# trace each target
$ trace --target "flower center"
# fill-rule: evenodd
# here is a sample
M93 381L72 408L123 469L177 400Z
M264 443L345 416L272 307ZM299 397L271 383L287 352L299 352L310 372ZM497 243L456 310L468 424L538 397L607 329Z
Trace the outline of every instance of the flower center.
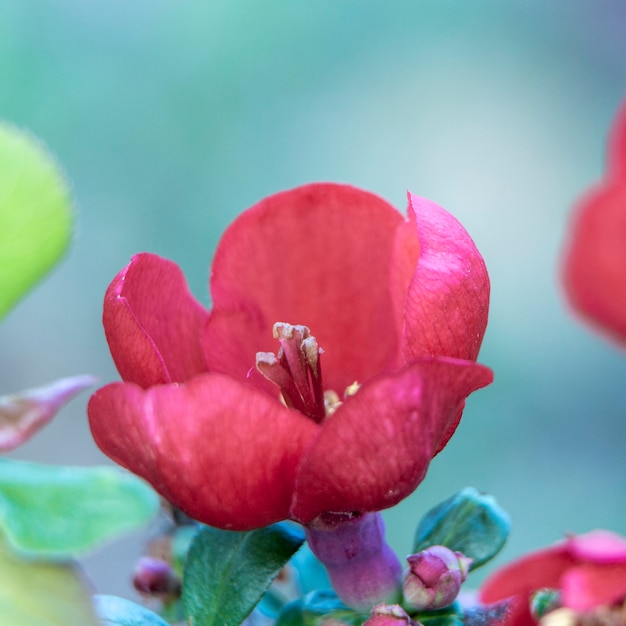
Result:
M263 376L278 386L286 405L305 414L318 424L340 404L337 394L331 391L324 393L321 370L320 357L323 352L307 326L277 322L273 328L273 337L279 341L280 347L276 355L270 352L259 352L256 356L256 367Z

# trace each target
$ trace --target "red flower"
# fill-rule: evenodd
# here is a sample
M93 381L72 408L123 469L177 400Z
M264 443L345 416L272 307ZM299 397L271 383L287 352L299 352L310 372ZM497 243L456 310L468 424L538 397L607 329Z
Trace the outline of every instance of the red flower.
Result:
M591 322L626 346L626 104L625 100L610 133L607 160L607 171L603 180L582 199L576 210L570 232L564 260L563 277L566 293L573 307Z
M223 528L250 529L290 517L306 524L322 512L373 511L392 506L411 493L422 480L432 457L445 446L458 424L467 394L491 382L491 371L475 363L487 321L489 285L485 264L467 233L455 219L433 202L409 194L408 221L380 198L351 187L332 184L314 184L271 196L244 213L227 229L217 249L211 277L212 310L208 312L190 295L181 271L174 263L150 254L140 254L113 280L104 299L104 326L113 358L124 381L103 387L90 399L89 420L96 442L112 459L148 480L166 498L198 520ZM281 350L274 356L273 328Z
M505 621L510 626L524 626L536 623L529 612L529 599L532 592L545 588L560 590L560 603L565 607L582 612L606 605L610 606L626 599L626 539L609 531L597 530L584 535L571 537L548 548L530 554L504 567L489 578L481 589L481 602L492 603L512 596L514 609Z

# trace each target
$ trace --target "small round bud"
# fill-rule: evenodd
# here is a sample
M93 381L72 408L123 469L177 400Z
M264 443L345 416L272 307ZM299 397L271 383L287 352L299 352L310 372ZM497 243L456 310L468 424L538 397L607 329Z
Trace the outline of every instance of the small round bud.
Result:
M533 617L538 621L549 612L561 607L560 598L560 593L557 589L542 588L532 594L530 600L530 610Z
M382 603L373 607L370 617L364 622L363 626L412 626L415 624L407 613L399 604L386 604Z
M455 552L443 546L433 546L423 551L408 557L409 569L405 572L403 584L404 597L407 605L417 610L436 609L448 606L454 602L467 575L472 560L459 552Z
M150 595L174 595L180 593L181 582L170 564L166 561L152 557L144 556L139 559L136 564L133 576L133 584L136 590L142 593Z

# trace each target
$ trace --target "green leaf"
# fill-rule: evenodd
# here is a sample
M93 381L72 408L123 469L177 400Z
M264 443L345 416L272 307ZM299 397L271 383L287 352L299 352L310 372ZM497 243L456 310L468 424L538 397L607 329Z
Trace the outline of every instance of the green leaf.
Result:
M243 532L221 530L204 526L196 536L188 553L183 579L183 601L188 619L195 626L238 626L252 611L281 569L304 542L304 535L298 527L288 523L281 523L255 530Z
M442 545L459 552L473 559L470 571L485 563L498 553L506 541L510 528L509 516L502 510L493 497L482 493L473 488L466 488L430 510L422 520L417 528L413 551L417 553L433 545Z
M304 610L303 608L304 604L302 599L297 599L287 604L283 607L276 620L274 626L305 626Z
M106 595L98 595L94 597L94 605L97 614L100 619L102 626L170 626L160 616L144 607L128 600L118 597Z
M157 495L144 483L134 476L116 468L108 467L95 468L50 466L0 458L0 530L11 546L20 551L36 555L59 558L80 553L123 533L142 526L156 514L159 504Z
M71 237L72 223L69 189L57 164L41 143L31 136L6 125L0 125L0 318L60 259L67 248Z
M343 604L334 591L330 590L312 591L301 599L296 600L284 606L274 626L319 626L327 620L334 623L342 623L352 626L359 626L365 621L366 617Z
M21 559L10 551L4 543L0 541L0 619L2 624L13 626L98 626L98 622L94 613L86 587L78 569L71 564L34 561Z
M201 528L199 525L194 524L177 527L172 538L172 565L177 575L182 578L185 564L189 550L195 537Z
M436 610L419 612L417 620L424 626L463 626L464 620L464 616L463 611L458 603L454 602L451 606Z

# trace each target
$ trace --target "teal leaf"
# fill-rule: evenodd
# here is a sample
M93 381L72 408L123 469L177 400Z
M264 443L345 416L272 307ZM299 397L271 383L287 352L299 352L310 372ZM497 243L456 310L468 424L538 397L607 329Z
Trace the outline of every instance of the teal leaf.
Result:
M300 528L288 523L282 523L251 531L229 531L203 527L195 537L187 556L183 580L183 601L187 618L195 626L239 626L255 607L278 573L304 542L304 535Z
M0 540L0 624L11 626L98 626L87 585L79 569L72 563L60 563L23 559L14 553Z
M304 609L303 608L304 604L302 599L297 599L285 605L280 612L275 622L274 626L304 626L305 624Z
M126 599L118 597L106 595L98 595L94 597L94 606L102 626L170 626L160 616L144 607Z
M366 617L343 604L334 591L330 590L312 591L304 597L288 604L284 607L277 619L275 626L319 626L327 620L336 623L342 623L351 626L359 626L365 621Z
M297 571L299 585L301 593L306 596L310 591L331 589L332 587L326 568L312 552L306 543L294 556L291 563Z
M72 219L69 188L56 161L35 138L12 127L0 124L0 318L58 261L68 247L72 230Z
M455 603L450 606L439 610L418 613L418 621L424 626L463 626L464 622L464 615L462 610L458 604Z
M172 565L177 575L182 578L185 564L189 550L194 539L201 527L200 525L192 524L177 527L172 538Z
M0 531L14 549L42 557L62 558L83 552L117 536L144 525L157 513L159 505L158 496L138 478L117 468L107 467L96 468L51 466L0 458Z
M496 555L504 545L510 530L510 520L508 515L496 502L492 496L481 493L473 488L466 488L430 510L422 520L417 528L413 551L417 553L433 545L442 545L473 559L470 571L485 563Z

